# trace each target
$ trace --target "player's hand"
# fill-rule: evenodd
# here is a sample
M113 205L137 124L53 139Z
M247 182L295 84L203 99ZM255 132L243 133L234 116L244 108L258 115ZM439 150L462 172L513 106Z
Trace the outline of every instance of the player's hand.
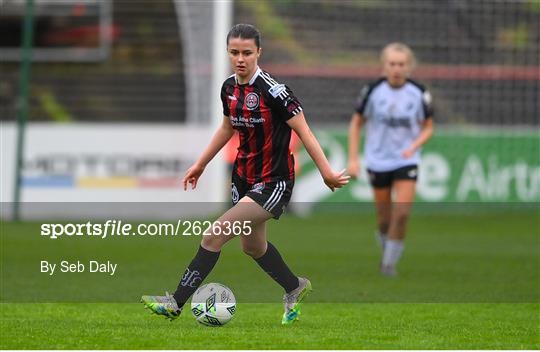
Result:
M411 158L414 154L416 150L414 148L410 147L401 153L402 157L407 159Z
M195 189L197 185L198 180L202 174L205 168L197 164L194 164L187 170L185 175L182 181L184 188L185 192L187 189L188 182L192 185L192 189Z
M357 159L353 161L349 161L348 166L346 170L346 173L353 179L357 179L359 174L360 168L360 164Z
M340 188L347 184L349 182L350 176L346 175L346 169L343 169L343 170L339 172L334 172L333 169L329 175L323 175L323 178L326 185L330 188L332 192L334 192L336 188Z

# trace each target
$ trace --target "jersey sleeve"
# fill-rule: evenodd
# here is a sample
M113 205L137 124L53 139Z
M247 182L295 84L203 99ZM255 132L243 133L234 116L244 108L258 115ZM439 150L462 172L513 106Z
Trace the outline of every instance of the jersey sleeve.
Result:
M360 92L356 100L354 110L358 113L364 115L365 110L367 106L368 101L372 88L369 84L363 87Z
M268 89L268 95L275 114L282 120L286 121L293 117L299 113L303 110L302 106L300 102L289 87L283 84L276 84Z
M427 90L424 90L422 96L423 115L424 119L431 118L433 118L434 112L433 104L432 99L431 93Z
M222 86L220 95L222 103L223 109L223 115L226 116L230 116L230 112L228 103L227 98L227 96L226 87L225 82Z

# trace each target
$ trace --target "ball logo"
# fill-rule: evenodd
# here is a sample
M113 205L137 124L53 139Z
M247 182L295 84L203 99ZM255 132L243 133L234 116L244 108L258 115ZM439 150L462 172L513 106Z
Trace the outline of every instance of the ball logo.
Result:
M228 292L229 291L223 290L221 294L221 302L229 302L230 298Z
M192 313L196 316L194 317L199 317L200 315L204 313L204 311L202 309L202 304L198 305L201 307L194 307L192 309Z
M251 92L245 98L245 104L248 109L248 110L252 110L256 109L259 105L259 97L257 93Z
M220 320L208 315L207 315L203 318L205 319L207 324L211 326L217 326L224 325L219 321Z
M237 189L235 185L233 183L232 186L232 200L233 204L236 204L239 200L239 194Z
M222 284L214 283L208 283L198 288L193 295L191 302L191 310L196 320L201 324L207 326L219 326L224 325L231 320L236 310L236 301L234 295L231 290Z
M211 295L211 296L207 298L206 303L206 311L209 312L215 312L216 310L215 305L216 295L215 293Z

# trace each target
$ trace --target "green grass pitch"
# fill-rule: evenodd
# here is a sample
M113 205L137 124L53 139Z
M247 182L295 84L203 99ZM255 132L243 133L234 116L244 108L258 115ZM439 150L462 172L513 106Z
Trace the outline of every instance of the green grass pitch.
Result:
M22 304L3 308L2 317L2 349L55 349L396 349L442 349L446 348L463 349L534 349L539 347L538 334L538 319L539 309L537 304L346 304L306 303L303 308L302 320L292 326L279 326L281 306L274 304L240 304L236 315L229 325L218 328L199 326L188 311L172 323L154 316L147 315L140 305L132 304Z
M315 290L303 305L301 320L291 326L280 326L282 290L265 275L253 261L242 253L237 242L231 242L225 248L215 269L206 281L224 283L233 289L238 301L238 309L232 321L224 327L210 328L198 325L188 310L172 323L148 313L138 301L141 294L157 294L174 288L183 268L194 254L199 238L161 238L61 239L54 241L39 237L40 223L1 223L2 241L1 335L0 348L5 349L540 349L540 221L535 208L486 211L416 211L411 220L405 253L399 268L400 276L394 279L380 277L377 270L380 254L373 237L374 217L369 213L322 214L303 219L288 215L269 225L269 238L280 250L294 271L311 279ZM49 277L39 273L39 259L57 260L61 258L70 260L94 258L118 262L119 268L115 277L68 274Z

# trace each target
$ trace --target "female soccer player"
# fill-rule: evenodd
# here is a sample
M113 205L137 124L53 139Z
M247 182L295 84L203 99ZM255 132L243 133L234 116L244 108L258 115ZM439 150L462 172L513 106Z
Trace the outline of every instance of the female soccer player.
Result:
M349 130L349 149L348 174L357 178L360 168L358 153L361 127L366 124L366 138L364 152L366 166L370 182L373 188L377 213L378 237L383 250L383 256L380 269L382 274L389 276L396 276L396 266L403 251L406 228L411 206L414 200L416 183L420 158L420 147L429 140L433 133L433 112L430 93L421 85L408 78L415 64L415 58L411 48L401 43L390 43L381 51L381 60L383 68L383 78L369 84L362 89L351 120Z
M319 144L307 124L299 101L288 87L279 83L268 73L259 68L257 59L261 56L260 33L254 26L246 24L236 24L227 35L227 49L234 74L223 82L221 93L224 117L221 125L196 163L188 169L183 179L184 189L189 185L194 189L206 166L233 135L235 129L239 132L240 142L232 176L232 201L234 206L217 219L208 236L203 236L199 250L185 271L176 291L172 296L143 296L141 301L156 314L164 315L172 320L180 314L183 306L216 264L223 245L234 237L224 233L230 233L231 224L244 224L248 222L250 226L239 236L244 252L253 258L263 270L285 290L284 300L285 310L282 320L282 324L289 324L296 320L299 314L299 303L311 289L311 281L293 274L275 247L267 239L265 222L271 218L278 219L291 198L294 181L294 161L289 149L291 130L296 132L318 168L325 183L332 191L348 183L349 176L344 175L345 170L339 173L332 170Z

